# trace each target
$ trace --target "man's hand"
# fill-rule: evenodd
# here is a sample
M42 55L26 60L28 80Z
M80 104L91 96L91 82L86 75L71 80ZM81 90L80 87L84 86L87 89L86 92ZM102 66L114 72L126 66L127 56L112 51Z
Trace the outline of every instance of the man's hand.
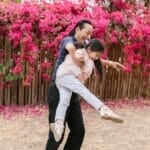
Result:
M76 50L75 46L71 43L68 43L65 47L67 51L68 51L72 58L75 63L81 68L85 67L84 66L84 63L83 58L76 58L74 54Z

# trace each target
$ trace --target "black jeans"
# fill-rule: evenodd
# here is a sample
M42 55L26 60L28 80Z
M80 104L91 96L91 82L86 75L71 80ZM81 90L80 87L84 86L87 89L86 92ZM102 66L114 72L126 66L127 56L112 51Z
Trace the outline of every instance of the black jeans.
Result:
M70 106L69 106L67 111L65 120L65 124L68 123L68 126L70 130L69 137L68 135L67 141L65 145L64 150L80 150L84 137L85 131L82 114L79 99L77 95L78 94L73 93L71 99ZM54 121L56 109L59 101L59 93L55 83L55 81L51 81L50 87L49 87L48 91L48 95L49 113L49 123L55 122ZM62 139L58 142L56 142L51 131L49 131L49 136L46 147L46 150L57 150L63 139L64 135L63 133Z

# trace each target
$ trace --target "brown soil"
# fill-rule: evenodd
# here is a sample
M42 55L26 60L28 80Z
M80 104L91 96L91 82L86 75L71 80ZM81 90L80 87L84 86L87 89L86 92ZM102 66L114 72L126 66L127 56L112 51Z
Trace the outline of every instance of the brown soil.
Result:
M86 126L86 134L82 148L82 150L150 150L150 107L141 108L135 109L137 108L131 108L119 108L114 111L116 112L124 118L124 124L117 124L107 120L102 120L99 116L93 109L89 109L83 110L85 126ZM38 117L16 116L17 118L12 121L5 120L1 115L0 117L0 150L44 150L46 142L48 135L48 123L47 118L48 114L45 112L42 116ZM61 144L60 150L62 150L63 145L65 141L65 139L62 145Z

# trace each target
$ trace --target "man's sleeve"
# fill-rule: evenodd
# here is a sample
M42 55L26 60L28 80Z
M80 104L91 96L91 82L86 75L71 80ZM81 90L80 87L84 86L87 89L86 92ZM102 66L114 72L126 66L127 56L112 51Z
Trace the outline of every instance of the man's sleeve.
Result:
M60 49L62 49L67 50L65 48L68 43L70 43L74 44L72 37L67 37L65 38L64 38L60 45Z

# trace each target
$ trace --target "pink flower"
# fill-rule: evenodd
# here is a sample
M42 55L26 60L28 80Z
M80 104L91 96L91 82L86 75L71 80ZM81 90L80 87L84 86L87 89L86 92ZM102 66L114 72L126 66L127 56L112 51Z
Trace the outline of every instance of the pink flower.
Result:
M128 6L126 2L124 1L126 0L113 0L113 4L116 9L119 10L124 10L128 8Z
M52 63L47 61L46 61L42 63L41 64L40 66L41 70L44 70L48 68L51 68Z
M36 62L38 57L37 57L35 53L31 54L33 53L25 53L27 54L23 55L23 59L28 62L31 66L34 66ZM38 54L37 53L37 55L38 55Z
M117 44L118 43L119 33L117 31L113 30L110 34L109 32L108 35L107 35L109 39L107 40L109 40L108 43Z
M6 86L7 85L3 82L0 82L0 89L4 89Z
M15 31L15 32L10 31L9 34L10 39L14 41L20 41L21 37L22 37L22 33L18 32Z
M147 55L149 52L150 27L149 14L149 10L144 7L139 6L128 3L124 0L111 0L113 8L111 13L108 8L103 8L103 6L92 6L88 12L87 9L88 5L84 3L78 4L74 4L71 2L62 1L61 3L48 4L46 3L39 4L31 3L8 3L4 5L2 2L0 5L1 14L0 17L0 34L4 35L4 37L9 37L10 41L12 45L11 50L10 57L13 61L10 63L9 60L5 63L11 64L9 69L15 74L20 74L25 69L28 74L25 78L24 83L25 85L29 85L32 80L35 70L38 68L43 74L42 78L49 79L47 72L51 71L52 62L54 63L58 55L58 46L63 38L68 35L70 31L79 20L84 19L90 20L92 23L94 28L94 32L92 38L98 38L105 43L106 49L110 49L110 47L115 46L119 47L123 52L124 57L124 61L127 67L127 71L131 71L133 65L140 65L144 68L150 63L146 61L147 59ZM5 60L5 57L3 51L0 57ZM47 62L43 62L47 58L50 60ZM2 50L6 48L2 46ZM107 54L103 57L107 58ZM23 66L27 64L28 67ZM33 66L32 70L29 69ZM3 75L4 79L5 77L4 73Z
M26 86L30 86L32 78L33 78L33 76L29 74L29 76L28 74L23 82L23 85Z
M119 11L115 11L117 12L112 12L111 15L112 20L116 23L123 24L124 22L124 18L123 14Z
M32 28L32 24L30 23L25 23L21 24L20 28L21 27L22 32L31 32Z
M12 73L16 74L20 74L22 72L23 68L24 67L20 64L16 65L12 70Z
M125 63L124 66L125 66L124 71L128 73L132 72L131 71L131 66L129 64Z
M146 68L150 69L150 63L146 65Z
M113 44L118 43L117 37L113 36L111 36L111 43L115 43Z
M42 79L44 80L48 80L49 82L50 78L50 75L48 74L42 74Z
M4 50L0 50L0 58L3 58L5 55L5 51Z
M98 19L97 21L96 19L95 26L94 35L95 35L100 38L104 36L109 24L109 20L107 19Z

